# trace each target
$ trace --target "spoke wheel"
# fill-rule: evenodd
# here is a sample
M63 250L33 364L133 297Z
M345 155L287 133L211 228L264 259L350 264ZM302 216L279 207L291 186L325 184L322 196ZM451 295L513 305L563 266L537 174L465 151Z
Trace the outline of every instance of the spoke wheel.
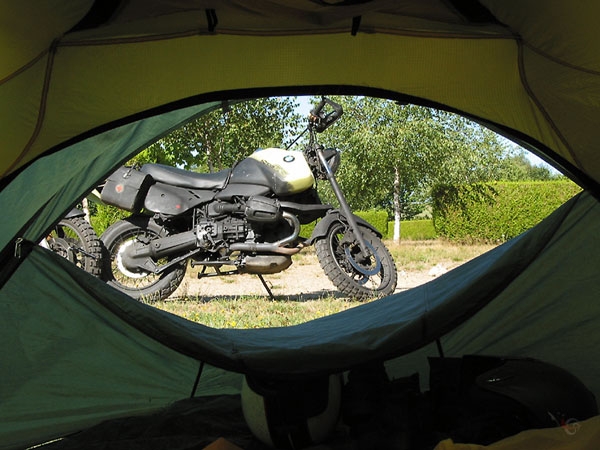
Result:
M135 216L117 222L109 227L103 234L101 238L104 246L105 254L102 277L109 284L136 299L151 302L166 298L175 291L181 282L185 273L186 266L185 262L177 264L158 274L144 271L130 271L122 263L121 256L127 247L138 242L146 244L156 238L166 236L164 230L148 218L140 216ZM169 262L169 258L162 258L154 262L158 267Z
M397 275L393 258L381 240L370 230L366 228L360 229L368 249L369 256L365 259L354 237L343 222L335 222L326 236L315 243L317 256L324 271L329 278L339 290L350 297L365 300L371 298L389 295L394 291L397 281Z
M99 277L101 272L101 244L95 232L89 223L80 217L66 219L62 219L54 228L46 238L46 243L51 250L67 259L80 268L93 275Z

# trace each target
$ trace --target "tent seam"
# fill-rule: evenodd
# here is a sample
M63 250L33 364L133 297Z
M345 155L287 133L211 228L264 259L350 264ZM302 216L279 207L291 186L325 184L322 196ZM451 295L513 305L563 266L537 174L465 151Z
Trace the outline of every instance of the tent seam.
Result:
M559 58L553 56L541 50L527 42L523 42L523 45L527 47L536 53L543 57L548 59L557 64L579 71L589 74L594 75L600 76L600 71L578 66L574 64L566 62Z
M44 121L48 94L54 59L58 44L58 40L55 40L50 47L48 51L48 58L42 90L38 115L35 128L29 140L19 155L6 170L2 176L9 174L16 166L18 166L28 153L39 135Z
M7 82L24 72L33 66L51 50L49 48L44 50L37 56L22 66L12 73L7 76L3 79L0 79L0 86Z
M533 91L527 80L523 51L524 43L522 39L517 39L516 41L518 49L518 64L519 74L522 84L531 100L532 100L541 113L566 149L576 165L579 169L584 170L582 163L576 155L566 139L548 112L544 107Z
M155 35L140 37L87 40L73 41L63 42L59 44L62 47L93 46L123 44L131 44L174 39L197 36L213 36L217 34L236 36L248 36L267 37L278 36L282 37L287 36L305 36L339 34L344 35L348 33L347 28L337 28L329 30L318 30L272 31L268 33L241 29L220 29L216 32L193 30L183 32ZM514 39L514 35L486 35L463 33L430 33L422 31L398 30L386 28L370 27L361 27L361 34L385 34L412 37L450 39Z

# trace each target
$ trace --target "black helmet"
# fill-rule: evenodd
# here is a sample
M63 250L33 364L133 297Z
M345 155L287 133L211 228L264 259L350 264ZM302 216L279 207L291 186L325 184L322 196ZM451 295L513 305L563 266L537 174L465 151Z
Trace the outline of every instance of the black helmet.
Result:
M529 412L532 428L543 428L561 426L574 421L581 421L598 414L595 397L578 378L563 369L548 363L529 358L515 359L501 359L502 364L477 376L475 382L478 388L509 398L521 405Z

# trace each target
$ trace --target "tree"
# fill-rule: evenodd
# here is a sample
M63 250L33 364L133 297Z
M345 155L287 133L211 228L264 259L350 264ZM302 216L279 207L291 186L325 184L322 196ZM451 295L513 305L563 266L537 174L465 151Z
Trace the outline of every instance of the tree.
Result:
M521 150L515 150L512 154L505 159L505 167L502 176L503 181L549 181L558 179L564 177L557 172L553 172L546 167L533 165L529 159L526 156L525 152Z
M287 132L295 127L300 118L295 112L296 104L293 97L261 98L227 105L223 108L204 115L178 129L140 153L133 161L140 163L152 162L181 167L185 169L214 172L233 165L236 161L244 158L257 149L272 146L280 146L285 144Z
M410 105L400 105L392 101L365 97L343 97L334 99L344 106L345 116L325 134L322 140L324 144L337 147L342 150L342 164L339 171L339 180L352 208L365 209L376 206L391 210L395 219L395 239L399 238L400 220L408 217L416 211L415 205L424 203L429 196L430 188L437 183L469 183L491 179L502 166L502 159L507 151L495 134L459 116L433 109Z

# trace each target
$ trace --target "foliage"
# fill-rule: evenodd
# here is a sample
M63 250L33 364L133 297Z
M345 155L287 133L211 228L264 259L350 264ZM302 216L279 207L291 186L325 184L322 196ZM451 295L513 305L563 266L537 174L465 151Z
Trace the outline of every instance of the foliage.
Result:
M388 215L386 211L380 210L370 210L368 211L354 211L354 214L360 217L375 227L384 237L387 236L388 226ZM301 229L300 236L304 238L310 238L318 220L302 226Z
M502 173L502 181L549 181L562 179L567 180L564 176L558 173L552 173L547 167L539 166L534 166L527 158L524 151L520 151L512 154L504 159L504 167Z
M504 182L451 186L453 185L438 186L433 193L433 218L436 231L441 235L453 240L478 240L492 242L502 242L512 238L525 231L538 223L558 207L582 189L570 181L553 181L551 182Z
M355 214L363 219L372 225L381 233L383 237L387 236L388 228L388 213L383 210L370 210L366 211L358 211L354 212Z
M390 215L397 213L403 218L409 218L420 212L432 186L437 183L465 183L494 179L503 164L502 159L509 151L491 131L474 124L459 116L434 109L411 105L401 105L388 100L363 97L340 97L334 99L344 106L345 116L326 132L321 140L325 145L339 148L342 152L342 163L338 172L339 182L352 208L363 209L377 207L386 209Z
M418 220L402 221L400 229L401 229L400 238L402 240L429 240L437 238L437 233L434 228L433 221L429 219L424 219L422 220ZM388 224L388 233L387 238L392 239L393 237L393 231L394 221L390 221Z
M175 166L190 170L213 172L230 167L236 162L246 157L259 148L265 148L273 146L281 146L286 144L286 133L297 125L301 117L294 112L297 105L292 97L272 97L255 99L226 105L222 108L199 117L173 132L137 155L131 162L144 163L151 162Z
M97 235L101 236L108 227L114 223L131 215L131 213L109 205L90 203L90 221L93 228Z

